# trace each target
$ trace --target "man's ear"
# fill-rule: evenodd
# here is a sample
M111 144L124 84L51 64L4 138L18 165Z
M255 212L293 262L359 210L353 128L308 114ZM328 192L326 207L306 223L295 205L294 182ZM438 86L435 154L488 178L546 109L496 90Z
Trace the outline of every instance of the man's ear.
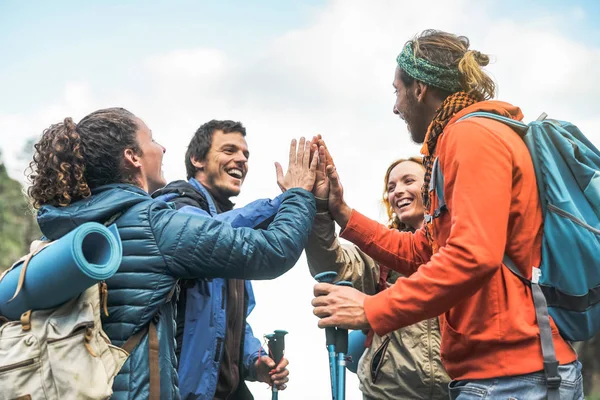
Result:
M417 80L415 82L415 97L419 103L423 103L425 102L425 98L428 91L428 86L422 82Z
M126 166L133 168L133 169L141 167L141 163L139 155L135 153L132 149L128 148L124 150L124 157Z
M205 166L205 162L203 161L199 161L193 156L191 156L190 160L193 166L197 168L199 170L204 170Z

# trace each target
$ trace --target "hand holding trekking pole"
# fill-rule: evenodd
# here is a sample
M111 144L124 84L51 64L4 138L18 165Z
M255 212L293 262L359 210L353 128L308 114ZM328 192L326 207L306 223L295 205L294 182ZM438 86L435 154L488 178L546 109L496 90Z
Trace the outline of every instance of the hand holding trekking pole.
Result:
M289 381L289 371L287 368L289 362L286 358L282 358L280 362L276 363L273 359L267 356L261 356L254 366L256 366L257 380L268 384L276 388L280 391L285 390L287 387L286 383Z
M289 372L285 367L289 364L288 360L284 358L285 346L284 336L289 332L282 330L275 330L273 334L264 335L268 341L269 353L269 357L264 356L263 359L267 359L271 363L270 366L274 367L277 363L277 368L272 370L267 374L271 375L269 379L272 384L272 400L278 400L278 391L283 390L286 388L285 382L289 381L288 374L289 376Z
M314 286L314 293L315 297L311 303L314 308L313 312L317 317L321 318L318 323L319 328L336 327L347 329L363 330L371 328L364 312L364 301L369 296L351 287L338 286L326 283L319 283Z
M348 350L348 330L343 327L338 326L336 327L326 327L326 343L328 351L330 372L332 400L345 400L345 394L346 361ZM315 279L320 283L317 285L326 285L330 288L337 277L337 272L329 271L315 275ZM352 283L347 281L339 281L334 284L334 287L340 287L352 288Z
M338 376L337 372L336 349L336 331L334 327L325 328L326 338L326 346L328 353L332 399L335 400L337 392L337 380ZM314 279L321 283L333 283L337 277L337 273L332 271L328 271L317 274Z

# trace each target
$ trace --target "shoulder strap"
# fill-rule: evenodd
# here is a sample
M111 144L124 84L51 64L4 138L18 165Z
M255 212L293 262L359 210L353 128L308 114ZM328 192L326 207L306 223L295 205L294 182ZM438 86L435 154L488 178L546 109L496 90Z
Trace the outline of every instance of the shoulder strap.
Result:
M23 257L13 264L10 268L3 272L0 276L0 281L13 269L23 261L23 266L20 273L16 289L14 295L7 302L14 300L21 290L23 286L25 278L26 271L29 264L33 256L34 256L47 246L53 243L49 241L39 241L37 240L32 243L31 248L31 252Z
M432 169L432 175L429 189L430 191L434 189L436 190L436 194L438 198L438 206L435 213L433 217L437 217L435 214L438 214L442 211L446 209L446 204L444 194L444 177L439 164L439 158L436 157Z
M121 348L131 354L146 334L148 334L148 347L149 361L150 379L149 383L150 387L150 391L149 400L160 400L160 378L159 355L159 345L156 324L153 319L147 326L130 337Z
M441 212L447 211L447 206L446 204L443 190L444 186L444 177L439 165L439 161L438 157L436 157L433 164L431 177L428 188L429 192L435 190L438 201L438 206L431 215L427 211L424 215L424 219L426 223L431 223L434 219L439 217L443 213Z
M146 334L148 334L148 349L149 361L150 383L149 381L150 389L149 400L160 400L160 377L159 354L159 346L156 322L153 318L149 323L149 324L129 338L121 347L130 354L137 346ZM167 303L171 301L174 294L178 286L178 282L177 281L167 296Z
M460 118L457 122L470 118L475 117L481 117L495 120L503 123L509 126L514 130L521 136L523 137L526 133L528 129L528 125L522 122L503 116L494 113L488 112L479 111L477 112L470 113ZM543 115L545 119L545 115L543 114Z

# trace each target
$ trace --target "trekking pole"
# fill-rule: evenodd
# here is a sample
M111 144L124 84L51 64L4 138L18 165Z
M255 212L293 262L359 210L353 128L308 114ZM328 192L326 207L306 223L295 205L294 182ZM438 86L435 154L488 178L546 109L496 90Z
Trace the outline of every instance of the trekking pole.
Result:
M272 359L273 359L277 366L280 362L284 355L285 349L285 342L284 337L288 332L284 330L275 330L273 334L269 334L264 336L268 339L269 352ZM278 389L274 384L272 387L272 400L278 400Z
M332 400L336 400L337 386L337 378L336 355L336 328L325 328L326 340L326 345L328 352L330 373L331 387ZM316 275L315 278L319 283L333 283L337 276L337 272L328 271Z
M335 335L335 346L337 354L337 381L336 379L337 387L336 400L345 400L345 384L346 362L346 355L348 351L348 330L337 327ZM336 283L336 285L341 286L353 287L353 283L346 281L341 281Z

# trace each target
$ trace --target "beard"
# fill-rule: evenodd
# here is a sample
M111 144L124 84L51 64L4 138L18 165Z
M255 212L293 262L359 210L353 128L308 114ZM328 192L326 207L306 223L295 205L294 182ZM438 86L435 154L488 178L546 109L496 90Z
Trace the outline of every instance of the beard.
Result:
M405 114L405 118L412 141L418 144L423 144L429 125L431 121L427 121L426 110L424 105L419 103L414 95L408 92L406 97L407 101L407 110Z

